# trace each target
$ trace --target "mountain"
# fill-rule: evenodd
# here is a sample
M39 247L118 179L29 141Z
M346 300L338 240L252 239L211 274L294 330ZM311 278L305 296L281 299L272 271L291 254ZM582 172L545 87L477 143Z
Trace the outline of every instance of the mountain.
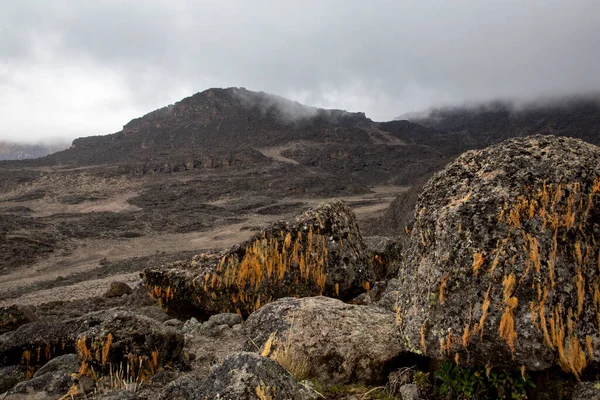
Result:
M439 135L435 130L407 122L375 123L361 113L352 113L340 110L328 110L305 106L274 95L237 88L207 90L133 120L126 124L121 131L110 135L81 138L74 141L70 149L48 156L38 163L47 165L68 164L81 166L92 165L117 165L124 171L144 174L158 172L178 172L192 169L247 168L270 165L275 161L285 162L302 173L332 174L365 184L392 183L410 183L415 176L433 171L448 161L447 154L454 153L425 142L422 138Z
M600 144L600 94L596 95L574 96L520 104L509 101L498 101L471 106L435 108L430 110L406 115L405 117L412 122L423 126L455 134L466 147L479 148L513 137L519 137L537 134L549 134L579 138L596 145Z
M41 144L35 145L12 142L4 141L0 141L0 160L20 160L37 158L42 157L64 149L68 146L56 145L49 145Z

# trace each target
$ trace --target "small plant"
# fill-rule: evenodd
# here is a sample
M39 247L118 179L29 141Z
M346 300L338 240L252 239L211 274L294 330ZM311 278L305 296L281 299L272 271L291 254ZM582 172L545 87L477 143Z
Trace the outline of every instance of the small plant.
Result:
M417 385L419 391L419 395L423 398L430 398L433 387L430 380L430 372L416 371L413 377L413 383Z
M295 348L291 339L292 325L284 341L280 342L276 336L276 332L271 334L265 343L261 351L261 355L265 357L269 357L276 361L290 373L294 377L296 381L302 381L309 378L311 370L307 357Z
M436 389L436 394L443 399L484 399L488 398L493 399L511 399L518 400L526 398L526 390L529 388L535 388L535 385L524 371L494 371L489 368L472 368L459 366L449 362L444 362L435 373L436 380L440 383Z

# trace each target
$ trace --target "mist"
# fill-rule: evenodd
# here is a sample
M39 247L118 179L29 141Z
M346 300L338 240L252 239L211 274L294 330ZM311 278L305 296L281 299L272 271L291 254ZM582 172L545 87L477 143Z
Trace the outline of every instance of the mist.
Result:
M69 141L77 137L117 132L132 119L212 87L243 87L276 95L292 101L281 103L283 116L292 120L310 115L317 108L332 108L364 113L373 120L390 120L405 113L441 106L487 103L497 99L509 99L515 103L584 94L600 90L600 34L600 3L593 1L449 1L430 4L415 1L347 0L289 2L232 0L228 2L175 0L82 2L74 0L51 2L29 0L4 4L0 25L0 140L31 142L57 137Z

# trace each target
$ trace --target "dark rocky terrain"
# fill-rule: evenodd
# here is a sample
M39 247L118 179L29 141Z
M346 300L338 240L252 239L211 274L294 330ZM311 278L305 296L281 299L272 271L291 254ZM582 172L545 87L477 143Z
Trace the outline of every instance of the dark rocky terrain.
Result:
M0 162L0 308L0 392L9 391L7 398L95 398L213 398L216 393L233 398L471 398L595 398L593 382L577 386L577 379L597 380L598 327L596 321L596 179L600 179L597 147L580 141L540 136L518 139L456 158L466 150L481 148L509 137L556 133L600 144L597 102L583 101L515 113L507 110L447 111L428 120L373 122L360 113L310 108L275 96L238 89L210 89L134 120L112 135L77 139L71 148L36 160ZM553 191L546 204L537 192ZM492 270L497 252L504 254Z

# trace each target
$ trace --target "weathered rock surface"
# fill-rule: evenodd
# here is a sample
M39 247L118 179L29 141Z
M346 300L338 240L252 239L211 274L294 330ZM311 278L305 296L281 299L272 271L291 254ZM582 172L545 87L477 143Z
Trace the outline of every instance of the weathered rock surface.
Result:
M54 358L36 372L30 380L24 381L18 384L8 392L6 399L14 399L23 398L24 395L29 398L36 398L57 399L66 393L72 384L71 375L75 373L79 370L79 357L75 354L67 354Z
M126 294L131 294L132 290L130 286L123 282L116 281L111 283L109 288L105 294L104 293L104 297L111 298L116 297L120 297Z
M249 240L224 252L196 256L190 261L175 263L167 268L146 269L141 277L151 293L172 313L178 315L204 317L224 312L236 312L247 315L274 299L290 296L304 297L324 294L349 300L367 288L373 280L372 267L353 211L337 199L307 211L292 222L282 221L275 223Z
M263 307L248 318L243 327L249 340L247 349L264 348L271 335L275 335L275 343L270 344L271 349L269 353L276 357L277 352L299 361L304 360L309 368L308 375L326 383L348 383L357 381L367 383L380 383L393 362L404 350L397 324L395 314L378 307L350 305L339 300L325 297L313 297L298 299L288 298L280 299Z
M381 305L397 312L404 336L411 350L436 358L449 358L484 365L540 370L555 364L577 375L593 360L600 360L600 274L598 269L600 228L600 148L575 139L545 136L512 139L479 151L467 152L434 176L424 187L416 206L416 220L398 277L390 282Z
M227 359L205 379L201 379L194 375L185 375L166 386L162 392L160 398L166 400L204 400L215 399L232 400L243 399L304 400L316 398L311 392L296 382L288 372L276 362L266 357L253 353L244 352L233 355Z
M183 334L152 319L121 309L114 309L89 314L79 318L53 322L45 321L34 322L0 336L0 365L22 364L26 366L41 365L59 355L78 352L81 360L95 366L96 372L107 368L110 364L115 365L131 362L133 356L137 369L141 362L143 373L149 374L166 364L177 360L183 347Z
M573 394L572 400L595 400L600 399L600 382L580 382L576 387Z
M207 376L215 366L220 364L228 357L243 350L246 338L240 324L235 324L231 326L225 323L225 316L232 316L232 314L219 314L214 316L210 320L200 323L194 318L187 320L182 330L185 340L184 353L188 355L192 369L196 375L203 377ZM232 318L227 321L232 323L236 321ZM215 323L215 318L218 323L220 324Z
M26 380L26 369L18 365L13 365L0 368L0 393L6 392L20 382Z
M372 264L375 280L382 281L395 277L398 271L390 267L397 265L397 261L401 259L403 246L402 240L397 237L373 236L369 236L364 238L365 243L367 247L367 251Z
M20 306L14 305L12 306L0 308L0 334L14 330L23 325L31 322L39 320L34 308L29 306Z

